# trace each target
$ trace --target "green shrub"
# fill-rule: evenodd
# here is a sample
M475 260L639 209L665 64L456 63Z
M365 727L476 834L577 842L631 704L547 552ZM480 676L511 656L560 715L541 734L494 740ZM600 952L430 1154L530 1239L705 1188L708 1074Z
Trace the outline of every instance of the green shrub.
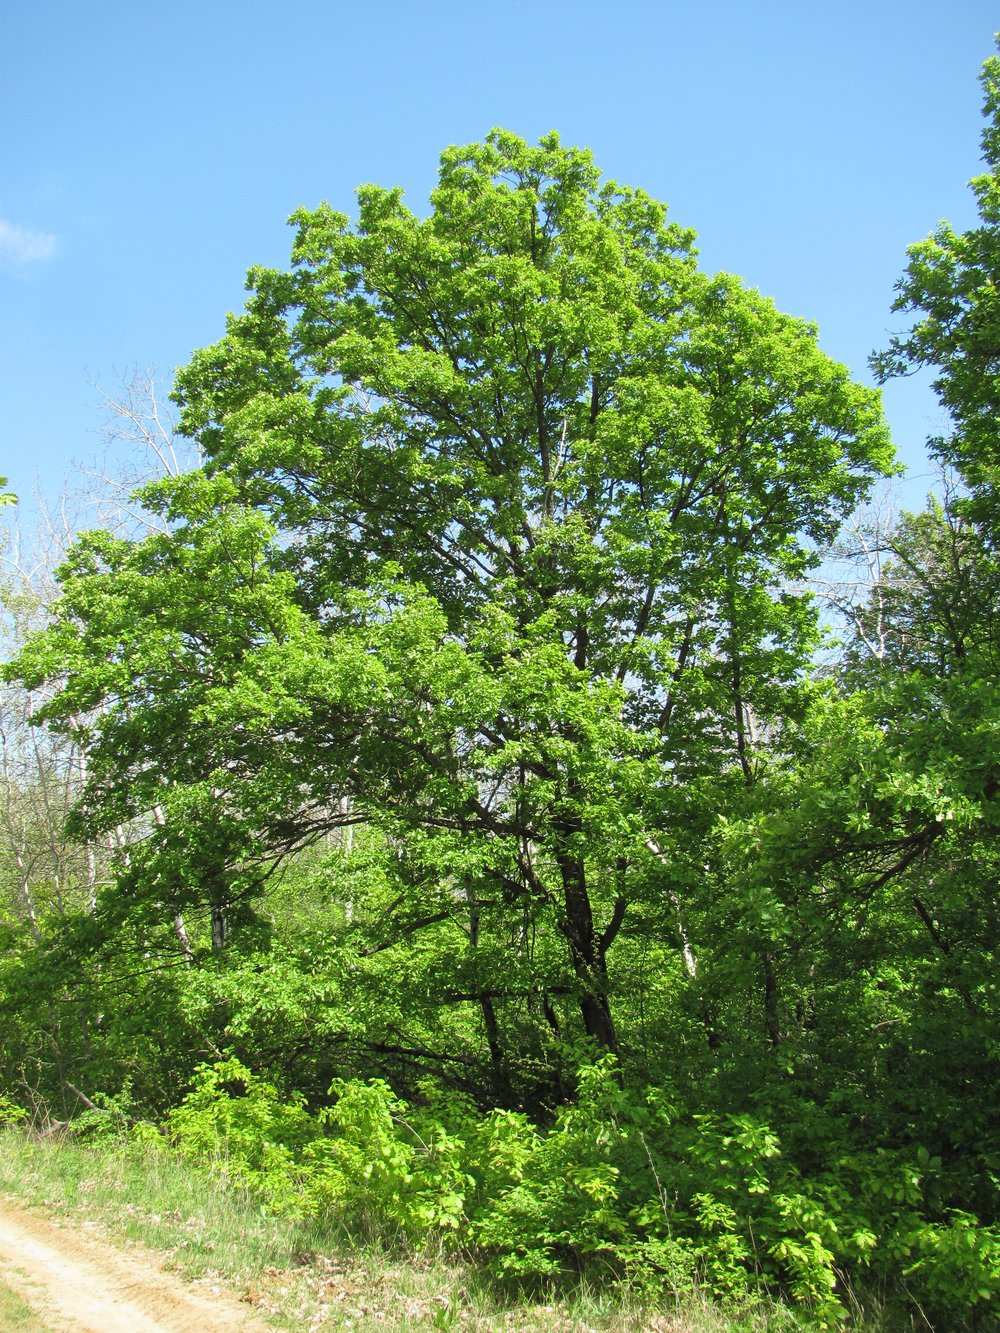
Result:
M304 1154L310 1194L316 1205L350 1226L362 1225L367 1230L400 1233L417 1240L437 1231L457 1232L465 1222L464 1204L475 1182L464 1167L463 1143L441 1124L425 1116L418 1127L407 1103L394 1095L385 1081L336 1080L329 1090L337 1100L318 1117L327 1134L311 1142Z
M682 1294L696 1284L724 1301L745 1305L780 1290L819 1328L834 1327L846 1317L845 1285L869 1278L887 1294L934 1311L942 1327L972 1327L1000 1288L1000 1231L957 1209L940 1211L941 1163L926 1151L831 1151L808 1175L784 1153L779 1136L765 1120L748 1114L683 1115L656 1090L641 1095L621 1089L613 1059L580 1068L576 1095L544 1128L517 1111L481 1113L460 1097L425 1085L418 1106L404 1101L382 1080L335 1080L331 1105L312 1116L299 1096L286 1097L235 1059L199 1068L196 1085L169 1119L169 1133L180 1150L256 1191L273 1211L299 1217L324 1217L341 1228L387 1241L434 1242L481 1253L498 1275L534 1283L594 1272L649 1295Z
M234 1058L214 1065L199 1065L194 1088L168 1118L170 1136L185 1155L207 1163L261 1193L276 1211L296 1215L308 1210L308 1200L303 1189L305 1182L299 1159L302 1149L322 1132L305 1107L303 1098L295 1093L284 1099L273 1085L254 1074Z
M0 1094L0 1126L15 1125L21 1123L27 1119L27 1113L25 1109L17 1104L5 1095Z

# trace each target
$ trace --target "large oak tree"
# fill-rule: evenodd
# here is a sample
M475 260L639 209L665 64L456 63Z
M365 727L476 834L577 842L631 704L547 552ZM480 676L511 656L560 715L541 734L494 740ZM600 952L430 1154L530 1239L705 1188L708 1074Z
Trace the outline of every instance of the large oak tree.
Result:
M407 929L463 905L472 939L491 904L509 904L560 934L585 1033L605 1048L616 1047L606 956L635 902L661 914L693 967L683 916L696 885L697 841L727 784L752 785L783 718L795 714L802 670L816 639L813 607L793 588L822 542L892 458L877 398L819 350L816 331L731 277L700 272L689 233L643 192L603 183L589 155L547 136L537 148L498 130L483 143L445 152L427 216L411 213L398 190L362 187L356 224L326 206L299 213L291 271L252 270L246 311L178 377L183 430L200 444L205 472L146 489L144 502L167 515L169 530L132 544L100 533L82 540L66 568L57 622L20 660L26 678L64 677L49 722L80 733L90 752L89 783L77 817L87 831L133 819L149 829L118 883L176 910L200 896L229 914L259 891L264 865L326 831L360 819L382 828L413 890ZM490 986L480 984L484 1026L496 1038Z

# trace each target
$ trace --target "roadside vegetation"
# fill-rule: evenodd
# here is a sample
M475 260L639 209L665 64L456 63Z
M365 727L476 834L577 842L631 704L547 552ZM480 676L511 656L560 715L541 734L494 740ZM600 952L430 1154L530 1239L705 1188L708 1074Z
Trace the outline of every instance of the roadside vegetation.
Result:
M727 1309L690 1291L675 1299L651 1299L643 1293L609 1289L599 1281L573 1280L522 1286L493 1279L481 1266L437 1246L415 1248L401 1239L349 1233L331 1219L277 1216L251 1191L237 1184L222 1161L199 1169L144 1134L138 1139L105 1131L99 1140L43 1139L9 1128L0 1134L0 1190L58 1217L65 1225L94 1224L115 1244L139 1243L155 1252L164 1266L190 1279L217 1281L280 1328L390 1330L460 1329L517 1333L599 1330L603 1333L757 1333L794 1329L801 1325L788 1311L765 1302ZM17 1329L29 1313L17 1295L0 1291L4 1328ZM25 1321L24 1329L39 1330L41 1326Z

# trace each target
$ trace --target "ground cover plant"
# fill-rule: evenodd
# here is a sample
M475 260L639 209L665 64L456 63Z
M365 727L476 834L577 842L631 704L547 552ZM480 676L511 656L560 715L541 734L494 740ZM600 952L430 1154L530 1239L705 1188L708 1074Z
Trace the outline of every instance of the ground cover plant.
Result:
M822 353L816 332L729 276L699 270L692 235L642 192L603 180L588 152L496 131L481 143L446 151L427 214L412 213L397 190L363 187L355 222L325 207L297 212L291 269L251 271L246 309L176 379L181 428L202 461L137 492L143 525L82 534L65 556L54 601L10 594L4 861L0 986L7 1021L0 1064L8 1114L86 1112L76 1130L138 1133L293 1225L475 1262L492 1282L541 1293L585 1282L659 1308L694 1291L719 1304L825 1328L870 1315L889 1327L996 1328L1000 1254L996 951L1000 704L995 495L1000 61L985 66L986 126L979 226L960 235L945 227L912 250L896 308L915 320L875 362L883 377L931 364L954 431L933 445L950 479L923 512L868 531L852 512L894 463L877 396ZM808 574L846 530L876 573L862 589L838 594L842 639L833 666L816 666L824 630Z

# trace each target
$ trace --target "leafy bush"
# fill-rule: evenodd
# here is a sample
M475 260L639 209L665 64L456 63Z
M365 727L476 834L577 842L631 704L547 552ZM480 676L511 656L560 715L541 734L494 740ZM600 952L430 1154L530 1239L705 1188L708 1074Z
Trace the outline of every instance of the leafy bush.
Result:
M363 1225L365 1229L398 1232L416 1240L438 1231L458 1231L465 1221L464 1202L474 1183L463 1164L463 1143L439 1123L424 1117L418 1130L407 1103L395 1096L383 1079L368 1082L336 1080L330 1090L337 1100L318 1116L328 1135L311 1143L303 1156L308 1169L308 1188L316 1204L349 1225Z
M213 1066L199 1065L195 1087L169 1116L169 1132L184 1155L207 1162L260 1192L277 1211L298 1214L309 1206L303 1195L304 1175L298 1161L301 1151L320 1131L298 1094L283 1098L274 1086L257 1076L237 1060L229 1059Z
M27 1117L27 1112L8 1097L0 1093L0 1126L13 1125L23 1122Z
M912 1299L935 1311L943 1326L971 1326L1000 1284L1000 1233L962 1210L939 1210L941 1163L926 1151L829 1152L818 1168L805 1176L767 1121L748 1114L684 1114L653 1089L642 1095L621 1089L613 1058L580 1068L576 1098L559 1108L550 1127L538 1126L522 1113L499 1110L482 1115L461 1097L424 1085L418 1106L404 1100L383 1080L335 1080L330 1105L311 1115L300 1096L287 1097L235 1059L199 1069L195 1087L169 1120L170 1135L181 1150L251 1187L281 1214L325 1217L340 1227L389 1241L434 1242L480 1251L499 1275L534 1283L595 1270L648 1294L683 1293L696 1283L720 1299L745 1304L780 1289L824 1329L845 1318L844 1283L871 1274L890 1293L900 1272Z

